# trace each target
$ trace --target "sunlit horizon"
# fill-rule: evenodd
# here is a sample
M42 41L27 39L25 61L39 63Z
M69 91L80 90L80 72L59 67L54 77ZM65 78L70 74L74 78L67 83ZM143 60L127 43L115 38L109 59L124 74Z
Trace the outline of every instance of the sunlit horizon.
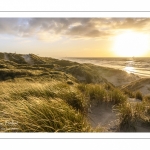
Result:
M136 31L128 30L130 31L125 31L117 36L115 38L114 45L114 49L113 47L115 54L116 52L116 55L120 56L133 57L131 56L138 57L145 55L148 52L149 48L149 43L150 37L146 34L145 34L138 32L134 32Z

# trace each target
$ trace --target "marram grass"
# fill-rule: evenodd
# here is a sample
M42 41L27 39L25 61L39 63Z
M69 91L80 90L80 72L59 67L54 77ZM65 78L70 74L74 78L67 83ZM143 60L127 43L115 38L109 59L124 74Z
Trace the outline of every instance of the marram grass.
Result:
M44 98L30 97L28 101L24 100L18 100L17 104L16 101L6 102L2 102L1 105L6 105L5 110L4 108L2 112L1 110L2 117L1 115L1 132L13 132L15 127L15 132L90 132L94 131L88 123L84 115L75 110L62 100L61 99L57 99L45 100ZM13 121L14 125L12 123L12 126L8 125Z

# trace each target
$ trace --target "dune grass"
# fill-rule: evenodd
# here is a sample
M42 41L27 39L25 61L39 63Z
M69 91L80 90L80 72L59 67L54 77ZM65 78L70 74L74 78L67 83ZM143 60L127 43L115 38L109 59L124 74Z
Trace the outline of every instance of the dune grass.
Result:
M143 100L143 96L141 92L140 91L136 91L135 94L135 98L141 100Z
M64 101L60 99L51 99L47 100L43 98L31 97L29 97L28 101L24 100L17 100L17 104L16 101L5 102L1 102L1 105L5 105L5 109L1 111L2 116L0 121L1 125L2 132L32 132L92 132L92 129L83 115L77 111L73 109Z

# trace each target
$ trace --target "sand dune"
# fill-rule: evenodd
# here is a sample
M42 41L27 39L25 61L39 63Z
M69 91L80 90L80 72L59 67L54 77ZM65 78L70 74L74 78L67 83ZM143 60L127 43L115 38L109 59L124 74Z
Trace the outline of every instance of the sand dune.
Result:
M116 69L106 68L104 71L104 69L101 71L100 72L102 77L104 77L106 79L115 86L120 86L128 84L133 81L135 81L140 78L140 77L131 73L131 74L128 73L124 71Z

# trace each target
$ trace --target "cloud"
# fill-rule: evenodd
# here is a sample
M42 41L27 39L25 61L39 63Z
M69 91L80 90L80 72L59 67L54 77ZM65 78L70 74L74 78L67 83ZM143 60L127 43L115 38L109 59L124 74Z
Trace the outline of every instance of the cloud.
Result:
M39 40L53 41L53 39L58 39L62 36L72 38L103 38L110 37L114 35L116 31L130 29L137 30L142 32L145 31L149 32L150 30L150 18L0 18L0 33L1 35L6 34L24 38L25 37L33 37Z
M114 19L116 18L112 19L111 18L111 23L112 27L114 27L116 29L130 29L141 30L146 29L146 27L150 22L150 18L120 18L120 19L118 18Z

